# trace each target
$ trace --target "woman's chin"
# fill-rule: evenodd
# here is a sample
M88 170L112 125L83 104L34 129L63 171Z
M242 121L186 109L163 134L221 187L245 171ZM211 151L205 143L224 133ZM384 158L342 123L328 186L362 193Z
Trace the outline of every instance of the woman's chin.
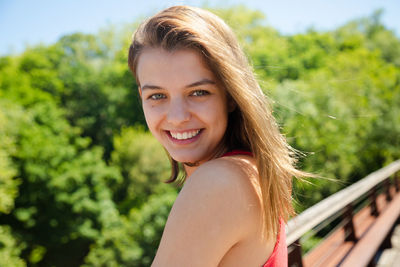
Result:
M177 154L170 154L173 159L178 162L183 163L196 164L199 160L199 158L194 156L193 153L191 155Z

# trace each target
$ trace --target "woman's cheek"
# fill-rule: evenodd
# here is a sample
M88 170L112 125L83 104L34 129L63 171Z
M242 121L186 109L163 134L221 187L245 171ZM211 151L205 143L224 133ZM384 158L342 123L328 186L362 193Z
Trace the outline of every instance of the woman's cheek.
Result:
M143 104L143 110L146 122L149 128L151 128L152 123L154 119L153 120L153 116L152 113L151 108L149 108L147 104Z
M146 121L147 124L151 132L154 134L156 129L155 129L157 125L159 125L162 119L163 115L163 111L162 107L156 105L150 104L152 103L148 103L144 105L143 104L143 109Z

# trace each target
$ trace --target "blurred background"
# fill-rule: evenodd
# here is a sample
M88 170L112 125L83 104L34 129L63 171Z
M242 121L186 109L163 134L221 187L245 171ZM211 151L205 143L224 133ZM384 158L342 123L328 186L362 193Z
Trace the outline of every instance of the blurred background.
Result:
M219 15L233 28L252 64L263 89L273 102L274 114L291 145L306 155L298 161L300 168L337 180L317 179L310 184L295 182L294 198L297 211L301 211L400 157L400 21L398 17L400 3L396 1L154 1L12 1L0 0L0 266L149 266L154 256L167 216L180 186L162 183L169 178L169 162L163 150L147 131L138 98L136 84L127 66L127 52L132 33L141 20L168 6L182 4L204 7Z

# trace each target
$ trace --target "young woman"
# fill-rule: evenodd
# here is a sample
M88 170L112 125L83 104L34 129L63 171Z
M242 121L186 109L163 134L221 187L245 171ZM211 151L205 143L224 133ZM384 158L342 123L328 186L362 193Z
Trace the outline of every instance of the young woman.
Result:
M287 255L284 223L292 212L291 197L292 176L303 176L301 171L295 170L292 151L279 131L268 104L232 31L222 20L210 12L195 7L175 6L160 12L141 24L134 35L129 54L129 65L137 81L147 124L152 133L168 152L172 165L172 176L169 182L176 181L182 165L185 182L170 212L158 250L152 266L287 266Z

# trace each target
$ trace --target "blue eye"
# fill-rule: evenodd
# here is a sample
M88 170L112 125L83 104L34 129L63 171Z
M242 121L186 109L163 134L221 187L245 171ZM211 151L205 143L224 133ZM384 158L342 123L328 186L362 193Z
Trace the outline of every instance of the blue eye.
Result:
M191 94L194 96L204 96L209 94L209 92L205 90L196 90Z
M153 100L157 100L164 99L165 97L165 95L161 93L156 93L158 94L154 94L150 96L149 95L149 99Z

